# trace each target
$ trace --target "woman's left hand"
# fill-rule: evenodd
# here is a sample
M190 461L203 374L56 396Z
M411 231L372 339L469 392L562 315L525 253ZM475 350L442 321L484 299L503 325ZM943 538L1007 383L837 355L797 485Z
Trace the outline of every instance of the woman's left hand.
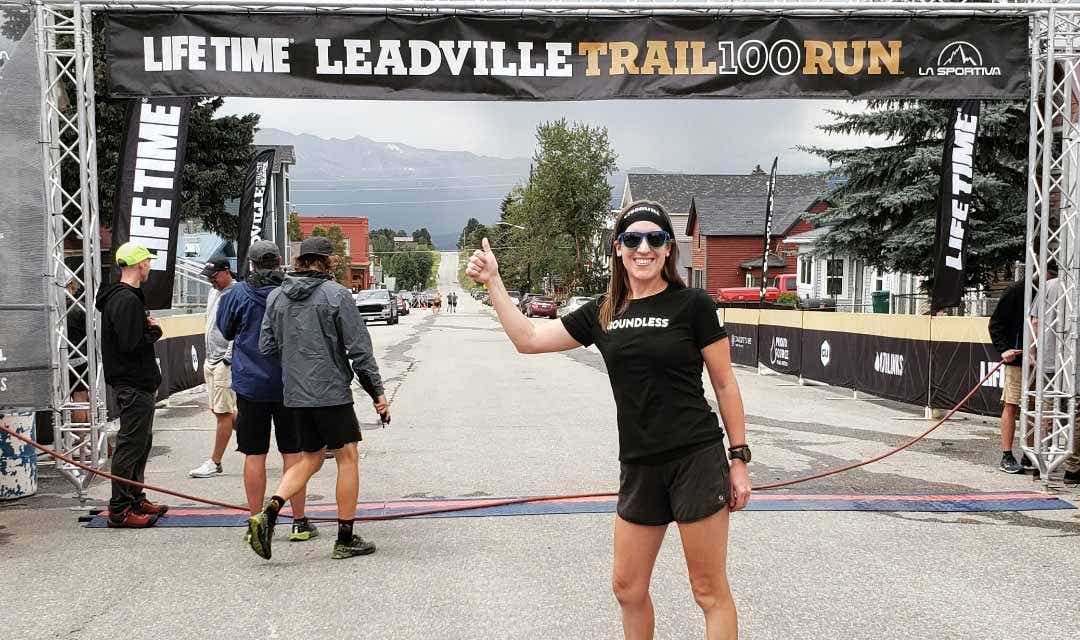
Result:
M729 508L733 511L738 511L746 507L750 499L752 490L748 471L746 463L739 460L732 460L730 468L730 489Z

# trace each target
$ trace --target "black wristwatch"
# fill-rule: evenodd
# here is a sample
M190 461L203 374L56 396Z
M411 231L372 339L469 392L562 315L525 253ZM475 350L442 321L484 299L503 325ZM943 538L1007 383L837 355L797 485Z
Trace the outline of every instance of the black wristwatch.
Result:
M739 445L733 446L728 449L730 460L740 460L746 463L750 463L751 459L751 451L748 445Z

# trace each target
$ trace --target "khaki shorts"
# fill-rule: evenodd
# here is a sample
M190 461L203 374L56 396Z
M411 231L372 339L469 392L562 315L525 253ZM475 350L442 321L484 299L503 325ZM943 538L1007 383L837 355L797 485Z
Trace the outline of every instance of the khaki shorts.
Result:
M237 409L235 392L231 388L231 367L223 362L213 363L204 363L204 375L206 387L209 395L209 403L211 411L216 414L224 414L235 413Z
M1012 365L1005 365L1005 380L1001 399L1003 403L1019 406L1021 394L1021 389L1022 371L1020 366Z

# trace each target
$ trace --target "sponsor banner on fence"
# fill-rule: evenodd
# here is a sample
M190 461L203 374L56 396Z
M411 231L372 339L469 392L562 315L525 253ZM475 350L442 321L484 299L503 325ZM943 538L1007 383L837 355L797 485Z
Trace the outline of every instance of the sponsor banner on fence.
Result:
M907 403L925 406L928 400L930 353L929 342L925 340L858 334L856 342L855 360L853 364L855 379L855 389L874 395Z
M804 329L801 341L802 348L801 363L802 377L839 387L854 388L856 383L855 356L859 334Z
M802 348L802 329L798 327L767 325L759 325L757 357L758 362L771 370L786 374L799 375L801 370Z
M757 344L757 325L725 322L724 327L729 336L731 357L732 363L749 366L756 366L758 361Z
M999 362L999 356L992 344L965 342L935 342L931 344L932 369L931 373L932 393L929 407L949 409L958 404L963 398ZM964 411L985 415L1000 415L1002 406L1001 400L1005 379L1005 369L1001 368L980 385L979 391L962 407Z
M106 55L111 96L206 95L267 97L440 100L570 100L717 97L734 98L829 97L1028 98L1029 63L1027 18L977 17L868 17L648 16L620 17L289 14L107 11L106 16Z
M162 376L162 382L158 392L158 399L163 400L175 393L189 389L204 383L202 367L205 357L205 334L197 334L164 339L155 344L155 350Z

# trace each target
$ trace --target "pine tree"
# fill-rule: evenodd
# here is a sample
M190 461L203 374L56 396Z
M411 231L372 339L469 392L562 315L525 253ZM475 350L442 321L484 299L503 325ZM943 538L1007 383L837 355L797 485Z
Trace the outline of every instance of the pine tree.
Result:
M818 128L830 134L859 134L884 138L884 146L843 149L816 147L802 148L829 161L829 174L845 181L829 195L831 208L816 221L833 226L815 247L819 253L852 256L880 269L932 277L944 134L951 106L949 101L913 100L880 100L868 102L866 111L853 113L831 110L834 121ZM976 140L972 214L968 218L968 241L965 247L965 275L969 284L988 284L1009 272L1013 262L1023 258L1026 214L1028 111L1025 101L983 101Z

